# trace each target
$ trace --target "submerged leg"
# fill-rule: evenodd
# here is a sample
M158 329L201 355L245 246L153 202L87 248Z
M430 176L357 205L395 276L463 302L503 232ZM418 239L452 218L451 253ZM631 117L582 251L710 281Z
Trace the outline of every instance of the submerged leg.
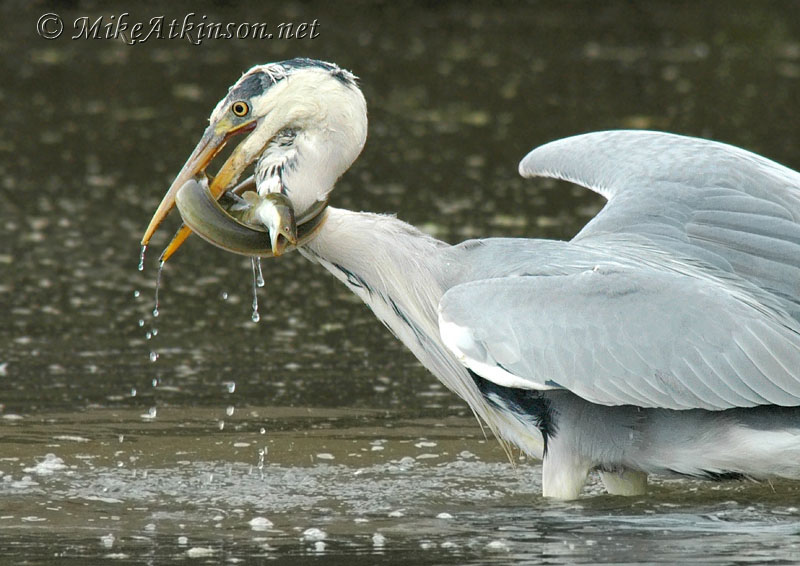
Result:
M647 481L647 473L624 468L620 471L600 471L600 475L604 485L608 493L613 495L630 496L642 495L646 493Z
M565 451L559 453L557 447L551 445L543 461L542 488L544 497L566 500L572 500L578 498L585 484L591 464L579 455Z

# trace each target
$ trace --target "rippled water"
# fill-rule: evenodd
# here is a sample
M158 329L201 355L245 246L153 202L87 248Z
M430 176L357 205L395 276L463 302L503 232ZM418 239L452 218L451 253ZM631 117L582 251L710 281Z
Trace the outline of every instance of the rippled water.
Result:
M167 20L193 11L213 21L321 21L320 36L312 41L151 41L133 46L106 40L46 41L35 35L35 21L48 7L0 5L5 34L0 36L0 236L0 556L12 563L252 562L356 564L789 563L800 561L800 486L654 480L646 498L604 497L594 478L583 499L566 505L541 499L538 463L518 459L513 466L493 439L487 440L463 403L441 388L350 294L321 270L292 255L262 265L266 284L259 292L260 322L253 323L251 263L192 239L163 271L158 318L153 316L157 255L175 221L155 239L140 273L138 240L159 200L203 130L210 109L242 71L256 63L305 55L335 61L359 74L370 109L370 136L365 152L332 195L335 206L395 213L449 242L475 236L571 237L603 204L597 196L561 183L523 181L516 174L517 161L533 146L569 134L605 128L648 127L717 138L800 168L795 112L800 76L798 3L619 3L591 4L427 5L285 4L275 8L170 4ZM62 12L65 21L114 13L79 1ZM163 7L144 4L129 16L133 22L164 14Z

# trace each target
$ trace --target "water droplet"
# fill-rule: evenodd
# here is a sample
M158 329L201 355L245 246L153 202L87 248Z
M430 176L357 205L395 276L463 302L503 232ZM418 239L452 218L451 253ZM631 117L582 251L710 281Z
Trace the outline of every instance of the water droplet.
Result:
M258 282L258 278L260 274L260 260L257 264L257 257L251 257L251 263L253 274L253 301L252 305L253 311L251 317L252 321L256 323L260 321L260 316L258 312L258 298L257 294Z
M158 330L157 328L153 328L151 331L152 336L157 336L158 334Z
M136 291L135 289L133 294L134 298L138 298L140 295L140 291L137 289Z
M227 416L231 416L234 414L235 410L234 406L229 406L226 408L226 412Z
M122 443L124 440L124 435L119 433L118 438L119 443Z
M144 267L145 251L146 253L147 246L142 244L140 252L140 256L138 265L138 269L139 271L143 271Z
M157 352L153 351L151 351L149 355L149 358L151 362L155 362L158 359L159 355Z
M222 291L220 294L220 296L222 300L228 300L229 295L226 291Z
M256 283L258 287L264 287L265 283L262 271L261 260L260 256L255 258L256 274L257 272L256 279Z
M143 327L145 322L143 319L139 319L138 324L141 327Z
M218 425L218 427L220 431L224 430L225 425L224 421L220 421Z
M152 312L154 317L159 317L159 293L162 275L163 270L165 263L164 261L160 261L156 281L155 295L154 308Z
M134 387L132 387L130 393L131 397L136 397L137 393L137 389Z
M145 337L146 335L146 339L149 340L152 338L152 333L149 331L147 331Z
M157 409L156 407L152 407L148 410L148 414L149 418L155 418L157 415Z
M156 388L159 384L159 378L155 377L157 378L153 378L151 382L152 383L152 387Z
M234 393L236 388L236 383L232 381L228 381L230 382L224 382L223 386L224 385L229 393Z

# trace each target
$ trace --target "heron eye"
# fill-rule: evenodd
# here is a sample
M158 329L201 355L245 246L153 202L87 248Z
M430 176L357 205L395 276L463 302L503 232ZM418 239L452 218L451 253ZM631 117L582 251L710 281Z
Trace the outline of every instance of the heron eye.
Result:
M250 110L249 105L245 102L241 101L237 101L232 105L231 109L234 114L239 117L245 116Z

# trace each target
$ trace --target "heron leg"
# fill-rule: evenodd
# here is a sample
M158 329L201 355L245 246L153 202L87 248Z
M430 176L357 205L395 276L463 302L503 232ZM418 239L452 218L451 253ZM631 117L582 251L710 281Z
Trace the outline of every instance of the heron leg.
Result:
M544 497L566 500L572 500L578 498L585 484L591 465L588 461L576 454L565 451L560 453L551 449L546 454L543 462L542 483L542 493Z
M600 476L608 493L613 495L630 496L642 495L646 493L647 481L647 473L639 471L624 468L616 471L606 471L600 470Z

